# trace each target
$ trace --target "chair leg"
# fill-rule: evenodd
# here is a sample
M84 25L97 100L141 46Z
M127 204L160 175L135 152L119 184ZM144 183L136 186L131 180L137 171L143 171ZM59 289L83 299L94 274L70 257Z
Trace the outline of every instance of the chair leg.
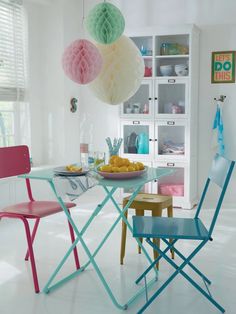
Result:
M136 216L144 216L144 210L139 209L135 209L135 212ZM138 244L138 253L141 254L141 248ZM140 242L143 243L143 238L139 238Z
M126 240L127 230L127 226L123 220L122 221L122 225L121 238L121 242L120 259L120 264L123 265L123 262L125 254ZM128 209L124 214L127 220L128 216ZM126 204L123 203L123 208Z
M76 268L76 269L80 269L80 265L78 255L77 248L75 245L74 251L73 249L75 262ZM74 243L75 239L73 227L71 225L69 221L68 222L69 228L71 239L72 244ZM69 208L68 210L69 214L70 214Z
M138 314L139 314L143 313L146 309L160 294L173 280L178 274L181 274L190 283L202 294L217 308L223 313L225 312L225 309L218 303L216 301L212 296L208 289L206 290L208 291L203 290L201 286L200 286L183 270L186 265L189 265L190 262L194 257L201 249L207 242L209 240L205 240L201 242L187 258L184 258L184 262L179 265L178 265L174 262L162 251L157 246L156 248L159 252L162 257L171 265L175 268L175 272L169 277L147 301L144 305L137 313ZM155 247L155 244L150 241L150 239L147 239L147 242L152 246L150 247ZM166 243L165 239L161 239L167 244L168 246L168 243Z
M155 209L157 210L152 210L152 216L155 217L161 217L162 215L162 210L160 209ZM154 260L158 258L159 254L154 248L153 251ZM159 248L160 246L160 239L153 239L153 241ZM156 268L159 269L159 261L156 265Z
M28 246L28 248L31 265L32 273L34 282L35 292L38 293L39 293L40 290L39 289L38 279L36 267L34 255L32 242L32 238L30 232L29 224L26 218L21 217L19 218L23 221L25 228L26 235Z
M167 210L168 217L172 218L173 216L173 206L172 205L168 207ZM172 249L170 250L171 254L171 258L174 259L175 255L174 250ZM172 243L173 239L169 239L169 242Z
M32 233L32 238L31 236L32 244L32 246L35 238L35 237L38 227L40 220L40 218L37 218L35 223L34 226ZM29 257L29 251L28 248L25 256L25 261L28 261Z

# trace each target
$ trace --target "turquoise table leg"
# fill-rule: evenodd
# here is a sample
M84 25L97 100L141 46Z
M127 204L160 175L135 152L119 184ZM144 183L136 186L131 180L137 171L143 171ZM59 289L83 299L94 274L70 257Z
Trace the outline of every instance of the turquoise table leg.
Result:
M98 205L94 213L89 219L81 231L79 232L62 199L57 194L53 182L49 181L50 184L57 198L59 203L63 209L77 236L77 237L73 244L67 252L58 266L48 281L43 290L46 293L53 290L62 285L76 276L82 271L91 263L95 270L110 298L113 303L117 308L122 309L127 309L128 305L132 303L145 291L145 287L141 288L134 296L123 305L118 302L113 293L105 278L101 272L94 258L110 235L122 217L122 210L119 216L114 223L102 241L93 254L91 253L83 239L83 235L86 230L91 223L94 218L107 202L110 198L117 209L120 208L112 196L117 188L112 188L110 192L107 188L107 195L102 204ZM50 287L50 285L57 274L60 270L71 253L72 253L73 249L78 242L80 242L88 257L89 261L85 266L59 281L57 283ZM132 196L131 203L141 189L140 187L135 190ZM148 287L155 282L156 278L148 283Z
M132 235L133 231L133 229L132 227L126 218L124 214L128 209L137 195L140 191L142 187L141 185L130 198L128 202L124 208L122 209L119 207L113 196L110 197L115 207L119 213L120 214L119 218L123 220L126 224ZM136 240L138 244L141 248L144 254L150 263L151 265L153 262L152 258L151 258L141 242L137 237ZM104 188L107 193L109 193L109 191L106 186ZM157 275L158 273L158 271L155 267L154 270Z
M128 226L132 233L132 228L128 221L126 219L124 215L125 211L129 208L130 205L137 195L142 187L138 187L132 196L131 196L129 201L125 207L123 211L121 210L116 202L112 196L114 193L111 194L109 190L105 187L103 186L107 194L118 211L119 215L118 217L112 226L109 230L104 238L101 242L97 249L95 251L93 255L94 258L103 245L114 229L121 219L123 219ZM144 247L144 251L146 256L150 263L152 263L152 260L145 249ZM87 265L86 263L86 267L91 262L89 261ZM138 239L137 243L138 242L142 246ZM155 268L155 272L157 273L157 271Z
M47 282L43 290L44 293L48 293L50 290L54 289L60 285L71 279L81 272L82 271L88 266L90 262L83 266L78 270L77 270L69 276L66 277L51 287L50 286L50 285L70 255L74 248L78 243L79 242L79 238L77 237L63 258L60 262L55 270ZM113 188L105 198L101 204L99 204L87 222L84 226L80 234L83 235L93 220L109 200L111 195L115 192L116 188ZM72 226L76 234L77 235L79 231L78 230L62 199L58 196L56 190L52 181L48 181L58 201L66 215Z

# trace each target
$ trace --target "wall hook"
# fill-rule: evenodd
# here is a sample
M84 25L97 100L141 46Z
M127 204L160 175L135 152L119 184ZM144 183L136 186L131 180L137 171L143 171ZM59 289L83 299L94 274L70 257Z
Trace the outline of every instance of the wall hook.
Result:
M225 95L220 95L219 98L220 99L214 98L215 101L219 101L223 103L226 97Z
M77 106L78 100L75 98L71 98L70 102L71 108L70 106L70 111L73 113L77 111Z

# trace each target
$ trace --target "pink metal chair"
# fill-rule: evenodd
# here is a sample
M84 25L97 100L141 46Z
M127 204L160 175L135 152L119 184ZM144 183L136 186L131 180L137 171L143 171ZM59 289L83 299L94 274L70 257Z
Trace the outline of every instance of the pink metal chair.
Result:
M25 257L26 262L30 258L35 290L36 294L40 291L39 288L38 279L34 255L33 244L39 223L41 218L63 211L57 201L35 201L33 198L31 187L29 179L26 179L26 184L29 200L28 202L20 203L3 208L0 212L0 218L15 218L19 219L23 222L25 229L28 247ZM28 147L23 145L22 146L4 147L0 149L0 179L29 173L31 169ZM80 268L79 260L76 246L74 249L74 256L76 269ZM31 235L28 219L35 219L35 223ZM73 229L69 222L69 228L72 244L75 239ZM73 203L65 203L68 209L77 205Z

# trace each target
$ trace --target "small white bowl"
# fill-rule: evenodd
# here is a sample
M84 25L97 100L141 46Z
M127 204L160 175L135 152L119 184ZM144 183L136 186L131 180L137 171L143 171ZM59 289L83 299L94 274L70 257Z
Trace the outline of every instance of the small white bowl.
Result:
M164 65L160 66L160 72L162 76L171 76L173 73L173 66L171 65Z
M184 64L179 64L181 65L175 65L175 68L174 69L177 76L187 76L188 74L188 65Z

